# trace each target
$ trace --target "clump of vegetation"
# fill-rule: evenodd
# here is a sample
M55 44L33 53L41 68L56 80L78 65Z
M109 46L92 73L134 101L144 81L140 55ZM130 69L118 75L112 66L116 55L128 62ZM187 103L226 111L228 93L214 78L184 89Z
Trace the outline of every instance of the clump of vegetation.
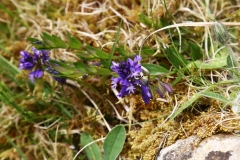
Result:
M239 132L239 64L238 60L239 42L239 14L238 1L171 1L118 1L114 0L106 1L45 1L34 2L30 0L19 2L13 0L0 3L0 54L0 75L1 79L0 88L0 131L0 159L105 159L137 159L152 160L162 148L171 145L179 139L183 139L193 135L203 138L222 132Z

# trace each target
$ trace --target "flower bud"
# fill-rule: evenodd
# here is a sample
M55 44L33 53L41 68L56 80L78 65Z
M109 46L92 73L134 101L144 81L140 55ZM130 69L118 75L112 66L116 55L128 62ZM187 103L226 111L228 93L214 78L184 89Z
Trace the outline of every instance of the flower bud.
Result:
M215 38L216 40L223 44L225 44L229 41L230 37L227 30L223 24L217 21L215 21L213 25L213 29Z

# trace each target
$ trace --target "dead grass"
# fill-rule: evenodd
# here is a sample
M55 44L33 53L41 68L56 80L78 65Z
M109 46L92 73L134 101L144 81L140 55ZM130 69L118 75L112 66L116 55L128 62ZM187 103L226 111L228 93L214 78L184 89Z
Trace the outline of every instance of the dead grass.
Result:
M99 90L95 92L70 80L64 88L69 101L59 101L65 105L71 105L77 113L70 119L62 119L61 114L54 106L59 100L54 92L46 96L42 90L43 84L39 83L34 89L25 84L28 95L24 90L25 98L18 100L20 104L39 116L49 115L48 117L28 122L10 106L1 103L0 114L0 124L1 128L0 137L0 159L21 159L15 150L2 135L8 135L24 153L27 159L62 159L71 160L80 148L79 143L80 132L86 131L92 134L94 139L100 139L105 136L112 127L121 123L128 124L128 137L121 155L122 159L137 159L152 160L160 148L171 145L178 139L182 139L192 135L196 135L203 138L222 132L232 132L239 131L239 116L233 114L227 106L223 109L221 104L217 101L206 98L202 98L173 121L167 119L174 109L178 108L183 104L193 95L207 85L195 86L190 76L182 79L174 88L174 94L163 100L153 100L148 106L143 103L140 95L135 95L121 99L116 99L117 90L112 90L107 80L107 91L102 94L102 78L96 77L90 77L85 81ZM42 0L36 3L30 0L22 1L11 0L3 3L11 10L18 10L18 16L27 27L20 24L16 19L1 11L0 23L8 25L12 35L8 35L0 41L4 45L5 49L14 55L9 55L4 50L0 52L3 56L16 65L19 58L19 50L29 50L31 46L26 41L27 37L41 38L41 33L45 32L56 35L65 40L67 30L73 36L85 43L102 49L109 53L111 50L120 20L123 22L118 43L122 45L133 54L144 45L157 49L155 55L161 54L163 50L158 48L165 48L171 44L171 35L168 31L169 28L176 28L180 42L184 37L178 27L186 27L190 32L190 38L199 45L204 42L204 51L207 60L211 60L217 54L213 43L211 28L212 22L208 22L215 18L229 26L239 25L239 2L211 0L211 4L209 0L179 1L159 1L137 1L132 2L123 0L91 1L82 1L54 0L48 1ZM165 18L174 24L169 26L155 30L139 22L138 13L144 13L151 18ZM53 53L53 57L73 62L78 60L76 53L65 50L58 50ZM44 80L55 92L64 97L60 87L45 74ZM7 76L1 75L1 79L14 91L20 93L24 91L10 81ZM209 71L207 75L212 83L214 83L214 76L224 81L223 71ZM219 90L228 97L230 92L225 92L229 86L221 86ZM36 107L38 101L44 101L47 106L42 109ZM239 40L239 29L238 34L233 36L232 46ZM170 82L176 78L177 73L165 78ZM25 75L21 73L17 78L24 79ZM160 46L157 42L158 38L162 39ZM155 57L150 57L148 61L152 61ZM239 51L239 46L234 50ZM207 7L211 10L211 14Z

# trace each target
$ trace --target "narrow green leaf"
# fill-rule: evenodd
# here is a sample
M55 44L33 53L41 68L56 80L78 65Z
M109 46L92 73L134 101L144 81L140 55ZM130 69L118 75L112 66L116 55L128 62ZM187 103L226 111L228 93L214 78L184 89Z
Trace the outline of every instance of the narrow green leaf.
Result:
M72 114L66 109L68 108L65 108L62 104L58 104L59 108L63 114L64 114L70 119L72 119Z
M165 68L159 65L151 64L140 64L147 69L149 71L150 75L160 75L166 73L168 73L170 71Z
M151 19L149 18L148 17L148 16L142 13L141 12L138 16L138 20L144 24L150 27L151 27L153 23Z
M55 66L52 66L55 70L63 74L64 75L69 75L74 73L74 71L71 67L67 66L69 67L63 66L58 65L60 66L56 65L53 65Z
M87 73L91 72L89 73L96 73L97 71L95 67L94 69L94 67L83 62L75 62L74 65L77 69L83 72Z
M30 37L26 39L29 41L35 48L36 46L36 49L48 48L52 48L50 46L46 46L46 44L42 41L35 38L32 38Z
M1 54L0 56L0 60L1 68L3 68L10 72L12 75L16 75L16 74L20 73L20 70L14 65L9 61L5 59Z
M190 51L190 56L193 61L201 59L203 56L203 55L199 46L194 43L190 41L189 40L188 44Z
M231 55L228 55L227 58L227 67L229 68L233 68L234 66L233 61Z
M118 42L118 38L120 33L120 29L122 25L122 19L121 19L117 32L115 37L114 44L113 45L108 59L107 66L107 67L105 68L110 69L111 64L113 57L116 47L116 45ZM106 76L104 76L103 81L103 90L105 90L106 78Z
M20 114L24 114L24 109L17 105L14 100L14 95L12 91L6 86L4 82L0 82L0 93L1 95L0 100L6 104L11 106L17 110Z
M108 76L112 74L112 73L109 69L103 68L98 68L97 70L97 74L105 76Z
M229 103L230 101L226 98L220 94L212 92L201 92L201 96L202 95L209 98L215 99L221 101L225 103Z
M110 54L108 61L107 69L108 68L109 69L111 65L112 60L114 52L115 52L117 41L118 43L118 38L120 33L120 29L122 25L122 20L121 20L116 34L113 46L111 51Z
M124 56L122 57L127 57L131 56L131 53L127 50L126 50L124 46L119 46L116 48L116 52L118 52L118 54Z
M142 55L144 58L144 55L147 56L153 55L155 52L155 50L147 46L143 46L142 49ZM138 52L137 51L137 53L138 53Z
M89 160L102 160L102 157L101 152L99 146L95 143L94 143L89 146L85 148L86 153ZM90 143L94 141L93 140L91 136L91 135L86 132L83 132L81 135L81 145L84 146L85 146Z
M54 41L55 47L58 48L67 48L68 46L60 37L53 35L52 36L52 37Z
M55 43L54 42L54 38L50 35L48 33L42 32L42 36L41 36L45 43L51 46L52 47L56 47Z
M69 47L72 49L80 49L82 47L82 43L77 39L73 37L72 38L69 32L67 32L67 36L69 41Z
M8 136L4 134L4 135L8 141L16 150L23 160L27 160L27 159L21 150L20 148L19 150L19 148Z
M161 26L159 27L163 27L162 28L170 25L167 20L167 19L162 17L161 19L160 17L160 20Z
M1 81L0 83L1 85L0 84L1 89L0 87L0 92L3 91L5 92L3 93L9 94L12 98L14 96L13 92L9 89L5 83Z
M166 53L167 51L167 56L169 60L175 68L185 67L186 66L188 62L187 61L183 56L184 55L182 55L177 51L173 48L167 48Z
M103 159L106 160L115 160L117 158L121 151L123 147L126 137L126 131L124 127L120 125L115 127L108 133L108 134L104 142L104 155Z
M90 60L88 59L93 60L91 59L96 59L96 56L93 55L88 53L85 51L80 51L82 52L78 52L76 53L79 58L81 59Z
M201 97L201 93L203 92L199 92L195 94L191 97L191 98L182 105L180 107L171 117L170 120L172 120L177 116L185 109L191 106L191 104L195 102L197 99Z
M100 49L92 47L93 46L86 46L86 50L93 55L101 59L109 59L109 55L107 53Z
M173 86L176 84L181 80L184 75L180 73L179 72L178 77L170 84Z
M57 61L53 60L49 60L49 61L54 69L61 73L65 75L73 74L75 70L74 68L62 62Z
M76 68L77 69L81 71L82 72L83 72L87 73L88 71L85 64L82 62L76 62L74 63L73 63Z

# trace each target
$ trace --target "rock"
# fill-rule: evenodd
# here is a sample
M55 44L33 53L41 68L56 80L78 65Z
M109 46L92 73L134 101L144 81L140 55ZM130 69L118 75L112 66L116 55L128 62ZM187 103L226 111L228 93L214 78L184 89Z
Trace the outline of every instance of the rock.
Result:
M191 136L184 140L179 140L174 144L161 150L156 160L240 160L240 137L235 135L225 134L217 134L219 135L214 135L203 140L200 143L197 147L195 147L195 143L199 140L197 136Z

